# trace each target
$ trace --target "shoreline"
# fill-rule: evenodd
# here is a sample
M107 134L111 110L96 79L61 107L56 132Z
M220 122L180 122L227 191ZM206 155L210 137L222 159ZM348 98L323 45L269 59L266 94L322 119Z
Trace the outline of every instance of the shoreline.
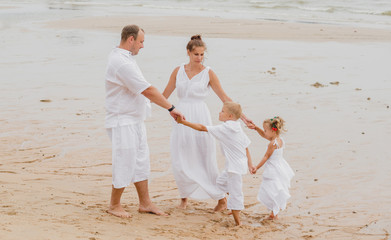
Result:
M258 40L285 40L319 42L335 41L336 42L391 42L391 30L382 29L354 27L341 25L335 25L312 23L295 23L260 20L230 19L207 17L158 16L150 16L114 17L100 16L98 17L92 17L45 22L44 26L48 28L65 29L83 29L114 32L119 32L122 27L128 24L135 23L144 29L146 34L172 36L187 36L200 33L205 37L214 38L257 39Z
M212 18L154 17L91 17L87 11L83 18L69 19L69 15L43 15L33 20L26 18L3 28L2 50L5 55L1 68L4 78L1 107L0 144L0 189L1 205L0 236L6 239L92 239L241 239L386 239L390 237L391 214L383 209L390 209L391 190L391 164L385 160L391 158L391 152L387 146L390 138L391 72L389 66L391 45L386 31L372 29L368 32L358 29L357 35L352 34L353 28L325 29L321 32L318 24L297 24ZM126 188L122 200L124 207L133 217L129 219L116 218L106 212L110 200L111 184L111 145L104 126L104 76L108 53L119 40L120 30L131 21L138 21L149 36L145 47L136 58L146 79L162 91L174 67L188 60L185 48L190 36L201 30L208 48L206 63L218 76L226 93L234 100L240 102L246 115L259 125L266 117L279 115L287 121L286 149L284 156L296 174L292 181L287 209L281 212L278 221L264 220L270 213L256 198L262 178L262 174L243 176L243 192L245 196L245 208L242 213L243 226L235 227L227 211L220 213L213 213L214 200L190 200L188 209L180 210L176 208L180 200L172 171L169 142L172 120L167 111L153 104L151 117L146 120L151 166L149 192L153 202L171 216L164 217L137 213L138 197L133 185ZM258 163L264 154L267 143L256 132L243 128L251 141L250 150L253 162ZM206 101L215 125L222 102L212 92ZM224 165L224 159L217 144L217 160L220 170ZM177 96L175 91L169 100L175 105ZM64 16L64 21L49 21Z

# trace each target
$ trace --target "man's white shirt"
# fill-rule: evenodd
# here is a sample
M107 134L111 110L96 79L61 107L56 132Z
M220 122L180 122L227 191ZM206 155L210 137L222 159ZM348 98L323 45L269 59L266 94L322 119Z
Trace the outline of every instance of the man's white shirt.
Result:
M105 127L110 128L137 123L144 121L150 114L151 109L150 102L145 96L140 93L152 85L146 81L134 58L129 51L117 47L110 52L105 79L106 91L106 101L105 105L106 109L106 114Z

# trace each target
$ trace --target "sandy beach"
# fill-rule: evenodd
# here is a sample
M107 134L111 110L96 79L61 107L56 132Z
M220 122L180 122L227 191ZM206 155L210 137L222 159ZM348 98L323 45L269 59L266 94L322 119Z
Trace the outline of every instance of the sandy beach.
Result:
M79 16L69 18L22 22L12 25L2 22L0 47L2 54L0 100L0 239L195 239L391 239L391 150L388 146L391 134L391 67L391 30L330 25L206 17L157 16ZM255 175L245 174L243 181L246 208L242 213L243 226L235 227L229 212L213 213L214 200L191 200L187 210L178 210L179 197L171 167L169 145L172 120L165 110L153 106L153 115L146 122L151 159L150 195L154 202L170 215L165 217L137 213L138 200L134 185L126 188L122 201L132 218L120 219L106 213L111 193L111 148L104 126L104 76L108 52L119 43L120 31L125 24L139 24L146 32L145 48L140 51L137 60L147 80L163 91L173 69L187 60L185 47L191 35L201 33L208 47L205 65L209 65L215 71L228 95L242 105L245 114L258 124L272 116L279 115L287 121L285 157L295 172L288 206L275 221L264 220L270 213L256 198L262 177L262 170ZM252 142L250 149L254 162L258 163L266 150L267 142L250 129L244 128ZM207 100L213 120L217 125L221 101L212 93ZM218 163L221 169L225 161L218 150ZM177 100L175 91L170 99L174 104Z

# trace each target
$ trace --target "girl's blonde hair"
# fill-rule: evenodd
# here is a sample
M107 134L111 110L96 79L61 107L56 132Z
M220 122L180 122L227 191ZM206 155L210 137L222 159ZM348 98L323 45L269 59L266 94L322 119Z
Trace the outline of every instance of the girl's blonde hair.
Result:
M233 102L225 102L223 106L226 107L226 108L230 114L232 114L235 120L238 120L241 116L242 112L241 105L237 103Z
M280 134L287 131L285 127L285 122L281 117L277 116L276 117L268 119L265 119L263 123L267 126L273 131L275 131L277 135L281 135Z

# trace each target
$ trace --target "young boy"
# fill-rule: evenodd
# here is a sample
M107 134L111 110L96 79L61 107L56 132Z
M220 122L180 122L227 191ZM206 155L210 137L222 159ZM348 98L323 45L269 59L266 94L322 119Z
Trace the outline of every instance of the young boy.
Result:
M229 194L228 199L227 208L231 210L235 221L236 225L241 225L240 216L240 212L244 207L244 198L242 190L242 175L247 173L247 167L252 173L253 167L250 154L248 148L250 141L248 137L244 133L238 121L242 113L241 107L239 104L231 102L225 102L219 116L219 120L225 123L215 126L205 126L201 124L188 122L181 117L176 118L177 123L185 125L199 131L207 131L220 141L221 149L226 159L225 168L216 181L216 184L223 190Z

